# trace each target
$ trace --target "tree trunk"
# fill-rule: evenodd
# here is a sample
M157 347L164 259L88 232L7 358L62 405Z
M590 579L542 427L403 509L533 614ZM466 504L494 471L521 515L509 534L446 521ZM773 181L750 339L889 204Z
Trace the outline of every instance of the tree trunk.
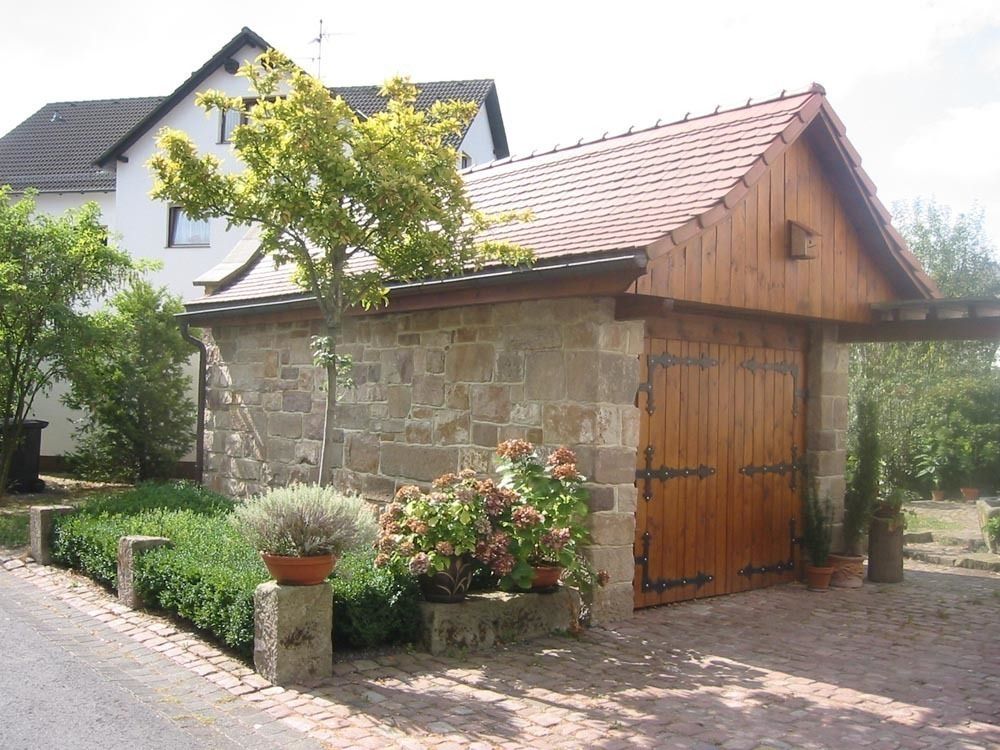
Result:
M332 483L333 471L341 465L343 448L342 440L334 441L337 436L336 419L337 395L337 381L336 338L338 326L331 325L327 322L325 333L330 339L330 347L329 354L331 358L326 365L327 394L319 480L320 486L327 486Z

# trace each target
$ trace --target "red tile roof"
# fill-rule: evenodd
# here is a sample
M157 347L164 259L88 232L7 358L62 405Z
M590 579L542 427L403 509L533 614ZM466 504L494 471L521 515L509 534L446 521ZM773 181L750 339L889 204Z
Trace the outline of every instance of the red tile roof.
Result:
M814 85L807 91L733 109L525 157L514 157L466 171L466 187L477 208L486 212L531 209L534 221L491 229L484 238L509 240L533 249L540 263L559 258L610 253L630 248L645 248L654 257L685 237L720 219L820 112L826 110L841 139L842 128L826 101L822 87ZM245 301L303 293L288 280L288 270L276 271L266 258L225 288L199 302ZM845 138L846 151L872 209L886 227L887 242L899 245L890 250L898 262L910 265L912 274L923 275L883 215L885 210L865 185L868 181Z

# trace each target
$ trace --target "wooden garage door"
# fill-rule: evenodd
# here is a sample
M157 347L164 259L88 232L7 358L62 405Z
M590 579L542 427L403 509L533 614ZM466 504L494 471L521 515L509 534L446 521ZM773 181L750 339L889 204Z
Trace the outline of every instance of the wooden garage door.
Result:
M643 416L639 454L635 594L636 607L641 607L757 588L793 580L798 556L793 539L800 531L800 487L805 420L804 396L805 370L804 344L796 333L743 335L713 336L709 325L701 335L671 336L672 331L648 338L638 399Z

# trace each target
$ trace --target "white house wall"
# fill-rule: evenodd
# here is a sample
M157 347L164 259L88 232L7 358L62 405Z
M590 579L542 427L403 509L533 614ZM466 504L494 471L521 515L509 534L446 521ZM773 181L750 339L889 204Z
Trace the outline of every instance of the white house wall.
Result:
M484 164L495 160L493 139L485 106L481 106L472 122L461 145L460 150L469 155L474 164Z
M167 247L169 204L149 198L154 181L147 164L155 152L157 133L163 128L181 129L192 138L201 153L215 155L223 162L224 168L233 169L237 166L230 144L219 144L220 113L207 114L195 104L196 93L192 92L169 112L133 145L126 151L127 163L119 162L117 173L117 227L122 237L122 246L136 257L156 259L163 263L162 269L152 274L152 280L187 300L201 296L201 290L192 286L192 280L220 262L228 253L242 234L240 230L227 233L225 219L210 219L210 247ZM232 96L247 96L251 93L246 79L226 73L221 67L197 87L197 91L212 89L220 90ZM232 57L241 63L255 58L261 50L248 46Z

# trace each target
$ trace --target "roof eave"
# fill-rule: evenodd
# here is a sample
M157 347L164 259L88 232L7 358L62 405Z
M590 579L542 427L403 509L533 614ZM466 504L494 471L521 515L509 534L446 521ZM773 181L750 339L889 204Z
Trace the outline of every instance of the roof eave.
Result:
M98 157L94 164L102 167L130 148L133 144L180 101L191 92L234 53L243 47L249 45L265 51L272 46L264 39L247 27L244 28L196 71L191 74L175 91L168 96L148 115L131 129L113 145Z
M610 273L614 271L634 272L636 278L645 270L648 260L645 250L640 248L628 248L598 257L588 257L566 260L541 266L491 269L456 277L415 282L389 284L390 299L447 291L456 291L475 286L503 285L518 281L550 281L578 275ZM211 297L185 303L185 312L177 315L178 319L194 322L215 318L302 308L315 305L315 297L307 292L262 301L230 300L213 303Z

